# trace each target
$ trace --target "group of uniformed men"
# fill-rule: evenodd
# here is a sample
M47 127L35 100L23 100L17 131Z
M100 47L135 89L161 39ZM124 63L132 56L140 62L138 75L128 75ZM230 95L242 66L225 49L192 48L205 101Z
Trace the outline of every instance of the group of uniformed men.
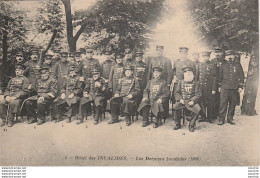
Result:
M46 122L46 118L58 122L66 118L67 123L77 119L77 124L82 124L88 115L93 115L95 125L102 121L102 116L107 109L112 115L109 124L117 123L120 116L124 116L127 126L131 125L133 115L140 114L143 118L142 128L150 125L149 117L153 117L153 127L157 129L162 119L167 119L169 112L169 102L173 103L173 116L175 123L174 130L181 129L181 118L187 119L189 123L189 130L193 133L197 119L211 123L218 118L218 124L223 125L227 112L227 122L234 125L233 116L239 93L243 89L244 75L239 59L239 54L230 50L224 52L220 47L214 47L215 58L210 60L211 51L201 51L202 61L199 60L200 53L193 53L194 61L187 58L189 49L185 47L179 47L180 58L174 61L173 66L170 59L163 56L164 46L156 46L157 56L143 62L143 52L139 50L133 51L126 49L124 54L113 54L109 48L105 50L106 60L100 65L99 60L92 57L94 53L93 48L85 48L85 58L80 50L73 53L56 50L44 55L44 63L39 62L39 49L32 48L30 52L30 60L24 62L24 55L22 51L16 53L14 75L1 95L0 108L1 126L6 125L12 127L15 121L24 121L29 124L36 122L40 125Z

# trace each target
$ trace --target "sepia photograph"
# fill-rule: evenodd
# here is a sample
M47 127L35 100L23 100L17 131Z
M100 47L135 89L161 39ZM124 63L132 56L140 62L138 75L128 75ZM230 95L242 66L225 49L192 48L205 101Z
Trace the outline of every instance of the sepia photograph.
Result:
M40 0L0 0L0 145L0 166L167 166L259 166L259 98L258 94L259 76L259 0Z

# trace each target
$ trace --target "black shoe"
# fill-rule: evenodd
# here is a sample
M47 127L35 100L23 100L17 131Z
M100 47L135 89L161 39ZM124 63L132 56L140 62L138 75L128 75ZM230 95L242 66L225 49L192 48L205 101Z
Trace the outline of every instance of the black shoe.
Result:
M117 121L112 120L107 123L109 124L113 124L119 122Z
M214 121L210 119L207 121L211 124L215 123L214 122Z
M179 125L175 125L173 128L173 130L177 130L181 128L181 126Z
M79 119L76 124L80 124L83 123L83 119Z
M39 121L38 120L37 125L41 125L45 123L45 121Z
M158 128L158 123L154 123L153 126L153 128Z
M98 123L98 121L94 121L94 123L92 124L97 125Z
M53 122L56 123L57 123L63 120L62 118L58 118Z
M194 126L189 126L189 130L190 132L194 132L195 129Z
M27 123L28 124L32 124L33 123L37 121L34 119L29 119Z
M66 123L70 123L71 122L71 118L67 118L66 121Z
M131 124L131 122L126 122L126 126L130 126Z
M218 125L223 125L224 123L224 121L220 121L219 120Z
M232 121L228 121L228 123L232 125L237 125Z
M149 123L144 123L143 122L142 127L145 127L149 125Z
M10 121L7 122L7 126L10 127L11 127L15 124L12 123L14 122L10 120Z

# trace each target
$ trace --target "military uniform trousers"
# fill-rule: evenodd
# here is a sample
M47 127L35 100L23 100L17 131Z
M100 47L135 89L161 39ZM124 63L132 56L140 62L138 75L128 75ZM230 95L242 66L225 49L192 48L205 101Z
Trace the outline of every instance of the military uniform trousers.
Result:
M233 117L234 115L235 109L237 102L237 89L221 89L220 94L220 100L219 117L219 121L224 122L227 113L227 121L229 122L233 121Z
M191 106L188 105L189 100L184 100L185 104L184 105L179 102L177 102L173 105L174 113L174 120L176 125L178 126L182 125L181 124L182 109L184 112L184 116L183 114L184 119L186 118L189 122L190 127L191 126L195 126L196 120L198 119L198 115L201 110L201 107L196 103L195 105Z
M6 118L7 114L6 116L7 112L7 102L4 98L4 95L0 95L0 118L5 119L6 119Z
M71 104L71 106L68 106L70 105L66 102L61 104L56 104L56 110L57 108L56 115L58 119L61 119L63 114L69 118L71 118L73 116L78 116L79 111L78 107L79 109L79 102L74 103L76 104Z
M205 84L200 84L202 91L202 96L200 101L201 111L201 116L205 119L206 117L211 120L215 118L215 114L214 113L216 98L215 93L213 96L211 89Z
M132 98L130 99L126 97L120 97L118 98L112 98L110 103L110 107L111 111L112 121L113 121L117 122L120 114L120 108L121 110L121 111L124 115L127 123L131 121L131 116L134 112L135 114L135 108L136 100Z
M53 114L52 110L51 112L48 111L52 108L49 107L52 106L53 99L49 98L44 98L44 101L38 101L38 97L36 96L29 98L25 100L24 106L26 110L27 117L31 117L35 118L37 116L38 123L39 122L45 122L46 116L46 114L51 114L51 115Z
M191 111L186 108L183 108L184 114L184 119L186 118L189 122L189 126L195 126L196 122L196 121L198 118L198 114L195 113ZM182 114L182 110L180 109L178 110L174 110L174 120L176 125L180 126L181 124L180 119L181 121Z
M155 121L153 122L158 124L159 120L164 118L164 107L162 107L166 104L164 103L152 103L151 105L145 102L142 102L139 106L138 110L143 118L143 124L148 124L149 122L150 111L151 111L153 116L155 116Z
M0 110L1 117L2 119L6 119L5 118L10 121L13 121L14 119L15 114L17 116L21 116L20 107L21 107L22 99L18 99L12 100L8 103L4 98L0 103L0 108L1 112ZM8 110L8 106L9 104L9 108ZM9 118L6 118L7 116Z
M94 119L95 121L99 121L100 118L102 118L102 114L105 110L107 105L107 102L105 98L101 96L98 96L94 97L93 101L94 105L95 115Z

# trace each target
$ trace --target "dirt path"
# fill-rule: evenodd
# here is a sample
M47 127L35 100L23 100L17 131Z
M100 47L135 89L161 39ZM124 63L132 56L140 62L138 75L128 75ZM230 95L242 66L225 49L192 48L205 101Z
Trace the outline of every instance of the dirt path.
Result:
M81 166L104 165L163 165L186 166L236 166L259 165L259 125L258 116L250 117L241 116L237 113L235 119L236 125L234 126L227 124L219 126L215 123L211 125L207 123L197 123L197 130L193 133L189 132L187 126L177 131L172 131L172 119L167 119L165 124L154 130L151 125L145 128L141 128L141 120L139 120L129 127L125 126L125 121L112 125L108 125L107 120L95 126L93 124L93 120L89 120L80 125L76 125L75 121L69 124L64 121L56 124L49 122L41 126L34 125L27 125L20 123L11 128L7 128L7 132L2 127L0 133L1 140L0 153L0 165L50 166Z

